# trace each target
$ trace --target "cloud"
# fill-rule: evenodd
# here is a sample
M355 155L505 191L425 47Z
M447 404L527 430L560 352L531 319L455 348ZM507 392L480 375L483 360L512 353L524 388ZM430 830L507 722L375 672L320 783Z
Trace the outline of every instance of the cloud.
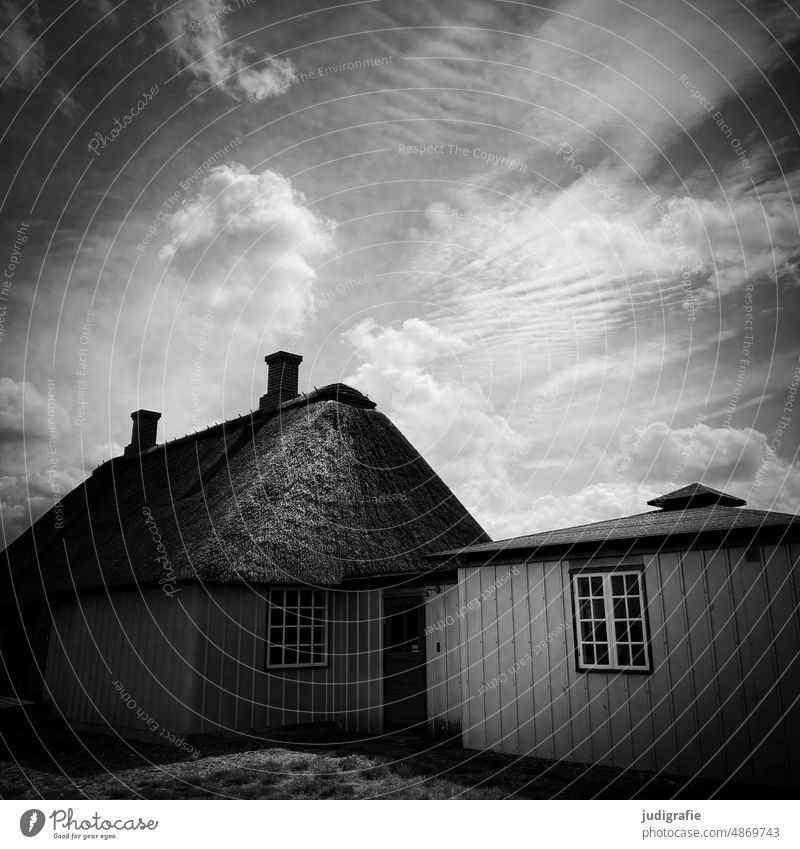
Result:
M750 507L796 512L800 500L800 470L794 462L777 454L780 444L754 428L711 427L701 421L684 428L673 428L660 420L649 424L622 443L626 477L636 482L662 488L673 484L677 487L695 481L701 481L713 487L725 490L746 499Z
M56 399L55 383L40 387L26 381L18 382L4 376L0 381L0 516L4 545L10 542L77 485L96 462L107 459L110 446L92 446L86 454L83 466L75 456L75 433L68 413Z
M640 513L651 509L645 503L660 493L652 489L634 486L629 483L606 483L592 484L575 493L567 494L549 494L534 499L523 528L516 532L518 536L524 533L533 533L578 525Z
M271 328L272 335L296 333L313 308L313 286L317 275L310 260L333 249L333 223L310 210L304 196L293 188L289 180L271 169L253 174L237 162L212 168L203 179L196 193L171 216L169 223L171 241L160 251L160 257L172 261L188 284L191 298L204 303L213 303L220 314L229 311L235 318L246 306L248 313L257 315L259 333Z
M141 358L134 345L119 366L123 372L145 370L139 375L152 393L154 384L161 384L165 433L182 432L217 418L242 413L264 390L266 371L262 356L276 347L294 349L314 313L318 262L334 250L334 222L314 212L303 195L286 178L271 169L252 173L240 164L233 162L211 168L187 193L181 206L167 219L159 234L167 234L169 241L161 246L161 280L143 279L144 285L131 291L128 308L147 317L145 342L139 342L141 323L130 331L147 354ZM133 396L127 403L139 404Z
M39 23L38 8L36 4L27 7L23 15L23 3L5 1L0 3L0 27L2 31L0 38L0 80L6 77L5 86L10 89L31 90L44 74L46 57L43 42L37 39L32 31L32 26Z
M408 319L397 327L381 326L368 318L344 333L344 338L353 348L358 368L344 380L370 395L442 477L468 509L482 522L502 514L511 489L508 483L508 467L520 440L503 417L495 413L491 402L478 384L448 377L448 373L460 373L459 358L468 348L462 339L420 319Z
M682 74L717 108L775 63L786 59L781 43L797 24L794 10L780 4L761 4L755 13L744 4L732 6L724 0L709 0L694 7L646 0L633 7L610 0L575 0L557 5L536 29L534 40L524 41L511 61L529 69L527 95L535 105L521 121L539 137L555 145L565 141L592 152L594 157L607 156L612 149L639 173L653 164L668 148L670 142L709 117L680 80Z
M53 97L53 106L69 118L77 118L83 111L79 102L62 88L57 87Z
M197 95L211 85L237 101L243 101L250 95L262 99L285 93L292 86L296 71L290 60L268 55L262 56L254 49L242 43L228 38L223 27L225 16L235 7L210 0L189 0L160 18L169 40L176 39L170 47L174 58L195 80L192 93Z
M617 447L604 450L591 474L604 480L588 483L572 493L555 493L534 497L527 520L515 535L570 526L644 512L652 509L645 503L652 498L696 481L743 498L749 508L796 513L800 502L800 469L793 461L779 456L773 449L777 446L764 434L751 428L740 429L711 427L700 421L688 427L673 428L660 420L625 434ZM564 458L562 464L565 471L573 460Z

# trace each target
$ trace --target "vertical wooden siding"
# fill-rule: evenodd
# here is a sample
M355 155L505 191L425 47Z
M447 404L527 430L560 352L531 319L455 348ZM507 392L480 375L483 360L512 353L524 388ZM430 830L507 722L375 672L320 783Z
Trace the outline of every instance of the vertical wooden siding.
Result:
M196 676L197 618L202 605L198 587L185 587L170 598L159 588L115 592L109 596L98 594L81 597L79 602L58 604L54 607L45 682L45 699L51 703L56 713L73 722L123 729L140 734L146 739L153 735L153 723L147 728L148 718L170 734L181 735L187 733L191 724L192 683ZM114 682L119 682L127 696L124 701Z
M338 721L347 729L363 732L380 732L383 724L382 639L382 615L381 590L330 591L329 663L326 667L299 669L265 669L267 603L264 589L233 585L208 587L205 636L202 640L202 675L197 696L197 713L192 730L199 732L265 727L321 721Z
M503 752L742 781L789 786L800 786L797 761L790 763L790 753L800 733L800 616L798 609L800 546L761 547L761 563L746 562L744 548L650 555L637 559L644 566L653 668L652 675L578 672L575 667L571 599L567 561L534 563L510 565L463 569L459 573L459 606L463 611L461 714L464 746L475 749L491 748Z

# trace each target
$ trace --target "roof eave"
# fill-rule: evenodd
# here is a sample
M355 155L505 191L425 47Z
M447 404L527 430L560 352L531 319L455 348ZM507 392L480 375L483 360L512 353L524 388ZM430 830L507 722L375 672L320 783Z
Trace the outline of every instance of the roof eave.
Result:
M598 555L617 556L659 551L692 550L705 548L736 547L757 544L775 544L800 542L800 521L789 524L750 528L717 529L695 532L629 536L611 539L582 540L535 545L505 546L476 550L468 548L427 555L428 558L461 567L505 560L557 560Z

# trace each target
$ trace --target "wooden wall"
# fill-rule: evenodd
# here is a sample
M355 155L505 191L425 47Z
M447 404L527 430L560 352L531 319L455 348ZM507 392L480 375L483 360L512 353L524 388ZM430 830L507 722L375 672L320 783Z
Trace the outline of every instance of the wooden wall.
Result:
M626 564L643 564L654 673L647 675L576 671L568 561L538 562L514 565L504 564L459 570L459 608L481 599L462 619L462 736L465 747L519 754L772 785L800 786L800 763L795 755L800 732L800 596L800 546L761 547L761 562L747 562L743 548L626 557Z
M46 673L46 697L67 720L151 739L154 722L171 733L182 735L330 720L354 731L381 732L383 720L382 642L382 590L330 591L329 665L323 668L274 670L265 669L266 602L263 589L219 585L207 587L186 586L170 598L159 588L83 596L79 605L73 602L55 606Z
M203 601L198 587L184 587L170 598L159 587L82 596L79 602L55 603L49 643L44 696L56 713L75 723L88 723L110 731L113 727L144 739L156 739L162 730L175 735L186 734L191 724L192 685L197 676L196 627Z
M198 709L191 728L194 733L286 725L322 721L338 721L347 729L362 732L380 732L383 724L382 638L382 591L378 589L351 591L329 591L331 618L329 637L329 665L323 668L266 670L265 665L265 644L267 604L262 590L239 585L209 587L205 622L200 650L205 675L198 681L194 703Z

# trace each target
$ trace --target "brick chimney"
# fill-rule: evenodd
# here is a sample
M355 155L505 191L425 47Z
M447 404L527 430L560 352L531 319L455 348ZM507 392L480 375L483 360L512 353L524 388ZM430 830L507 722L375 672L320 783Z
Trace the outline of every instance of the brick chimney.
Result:
M124 456L128 457L137 455L156 445L157 428L161 413L142 409L130 414L133 421L131 442L124 450Z
M298 396L299 365L304 360L302 356L283 351L279 351L264 357L268 367L268 378L267 393L260 398L259 405L259 411L271 411L275 409L282 403Z

